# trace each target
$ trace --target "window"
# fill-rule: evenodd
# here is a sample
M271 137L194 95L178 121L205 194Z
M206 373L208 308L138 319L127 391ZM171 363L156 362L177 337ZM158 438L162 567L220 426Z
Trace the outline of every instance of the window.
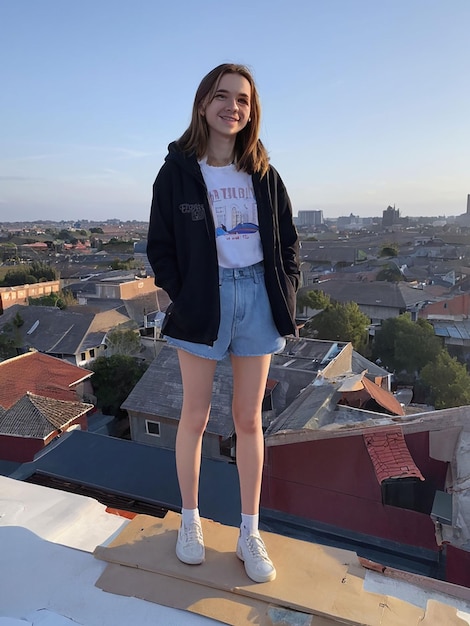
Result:
M89 354L90 354L90 358L94 358L95 356L95 349L90 349Z
M159 437L160 435L160 423L149 420L146 420L146 433L150 435Z
M82 352L80 355L80 359L81 361L85 361L86 360L86 356L85 352Z

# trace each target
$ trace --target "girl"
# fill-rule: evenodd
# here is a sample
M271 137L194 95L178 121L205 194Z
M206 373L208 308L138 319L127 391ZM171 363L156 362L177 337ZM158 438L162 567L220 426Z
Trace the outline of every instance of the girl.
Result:
M217 361L230 356L233 373L233 396L232 409L237 445L236 455L241 497L241 527L235 554L244 562L247 575L256 582L272 581L277 574L258 530L259 508L264 450L261 409L272 354L285 348L284 336L296 333L295 315L295 296L299 280L297 232L293 224L291 206L286 190L276 170L270 166L267 153L259 138L260 104L254 80L246 66L222 63L204 77L196 93L190 125L179 140L170 144L168 154L154 184L148 239L147 255L154 271L156 284L168 292L172 302L167 311L162 330L169 344L177 347L183 387L183 403L176 441L176 465L182 500L182 521L176 545L176 556L184 563L201 564L205 556L198 506L198 490L202 440L210 411L213 379Z

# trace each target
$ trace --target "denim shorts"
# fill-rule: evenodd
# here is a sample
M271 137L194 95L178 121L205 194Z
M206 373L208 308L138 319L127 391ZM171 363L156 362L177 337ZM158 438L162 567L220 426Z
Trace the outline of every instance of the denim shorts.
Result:
M165 336L168 344L197 356L218 361L223 359L230 354L237 356L260 356L280 352L285 346L286 340L279 333L275 325L265 285L264 274L264 264L261 262L254 265L242 268L225 268L219 267L219 283L221 316L218 337L212 346L185 341Z

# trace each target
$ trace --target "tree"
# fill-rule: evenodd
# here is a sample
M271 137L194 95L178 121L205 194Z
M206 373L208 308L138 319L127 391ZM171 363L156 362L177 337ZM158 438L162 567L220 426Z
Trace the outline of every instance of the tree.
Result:
M297 296L297 304L298 308L303 310L307 308L314 310L322 310L326 308L330 305L330 297L321 290L310 290L308 291L299 292Z
M3 281L3 285L8 286L14 286L30 284L34 284L38 282L37 278L31 274L28 268L19 268L21 269L11 270L6 273Z
M319 339L325 339L334 341L351 342L356 350L363 350L367 343L367 331L370 321L368 317L362 313L357 303L353 302L341 303L335 302L328 305L325 310L309 320L301 332L302 336L312 337L313 336Z
M24 320L18 311L17 311L11 322L5 323L0 333L0 361L16 356L17 356L17 347L22 345L20 329L24 324Z
M418 374L425 365L434 361L442 348L440 341L435 335L433 327L427 320L420 318L417 322L413 322L409 313L405 313L397 317L384 320L380 329L375 336L372 348L372 360L380 359L381 363L389 369L399 372L406 372L414 377Z
M141 345L139 332L137 330L129 329L120 329L118 328L107 333L107 345L110 354L118 354L131 356L135 355L139 352Z
M2 361L13 357L17 355L15 341L10 335L2 331L0 334L0 361Z
M379 253L380 258L381 257L394 257L398 256L399 248L398 244L394 243L387 243L382 246L382 247Z
M404 277L401 271L396 265L392 263L383 267L378 273L376 277L376 281L397 282L404 280Z
M23 267L8 271L5 275L3 284L7 286L15 286L27 284L34 284L40 281L49 281L56 280L58 277L56 270L45 263L36 261L33 261L30 265Z
M57 292L53 293L43 296L35 298L29 297L27 302L31 305L36 306L53 306L58 308L62 310L77 303L77 301L73 294L70 290L64 290Z
M126 261L122 261L116 258L111 263L111 268L114 270L125 270L136 269L136 268L138 264L134 259L135 258L130 257Z
M136 361L133 357L117 354L110 357L98 357L89 367L94 373L91 380L95 394L97 398L97 405L105 414L114 415L117 417L124 417L125 413L119 408L139 380L147 368L147 364Z
M459 363L456 357L452 358L446 350L442 349L437 356L435 361L424 366L421 372L421 380L429 387L431 403L438 409L442 409L460 406L470 405L470 376L467 371L465 365Z

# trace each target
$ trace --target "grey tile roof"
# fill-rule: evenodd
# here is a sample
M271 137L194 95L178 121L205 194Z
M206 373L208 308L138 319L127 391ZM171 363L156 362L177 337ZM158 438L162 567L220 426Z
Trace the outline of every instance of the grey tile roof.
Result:
M74 355L80 351L82 343L89 333L105 332L121 324L130 322L129 318L114 310L95 313L79 310L60 310L56 307L26 306L14 305L6 310L4 314L0 319L0 330L7 323L11 323L18 311L24 322L19 331L24 346L34 348L40 352L53 354ZM92 348L96 345L93 340Z
M42 397L28 392L10 408L0 415L0 434L14 435L23 437L44 439L57 430L61 430L70 422L92 409L94 405L77 402L72 402Z
M403 282L397 283L390 283L381 281L369 282L334 280L329 280L316 284L315 288L328 294L333 299L339 302L356 302L360 305L386 306L403 310L424 301L428 301L431 298L426 294L426 290L414 288Z
M0 329L6 322L11 322L18 311L25 323L19 328L24 344L28 347L35 347L39 352L71 355L77 352L94 318L93 314L70 312L66 310L62 311L55 307L23 306L16 305L6 310L0 321Z
M176 350L170 347L164 342L156 342L160 349L156 357L122 405L121 408L131 411L179 420L182 402L182 388L180 371ZM231 365L228 358L218 363L214 379L212 406L207 431L227 438L233 431L233 425L231 411L232 379Z
M274 420L266 431L266 435L271 435L279 431L286 430L317 429L334 421L333 414L341 394L337 390L335 385L331 383L325 383L319 386L311 384Z
M103 341L106 336L106 332L93 332L87 334L85 338L80 347L81 350L88 350L91 348L95 348L101 345Z
M288 338L284 352L274 355L269 372L269 379L276 382L271 394L273 411L277 416L269 427L269 434L284 429L318 428L334 421L334 413L339 395L334 384L324 380L322 385L313 385L319 371L341 352L347 344L303 338ZM157 355L147 370L121 406L128 411L179 420L182 402L182 387L177 352L163 341L156 341ZM227 359L218 363L214 380L212 408L207 431L227 438L233 431L231 408L232 398L232 374L230 361ZM355 353L356 357L353 372L362 373L366 368L374 375L388 375L386 371ZM345 376L352 373L344 371Z
M359 374L365 370L372 376L382 377L386 377L390 375L390 372L371 361L367 359L363 356L354 350L353 349L352 358L352 372L355 374Z

